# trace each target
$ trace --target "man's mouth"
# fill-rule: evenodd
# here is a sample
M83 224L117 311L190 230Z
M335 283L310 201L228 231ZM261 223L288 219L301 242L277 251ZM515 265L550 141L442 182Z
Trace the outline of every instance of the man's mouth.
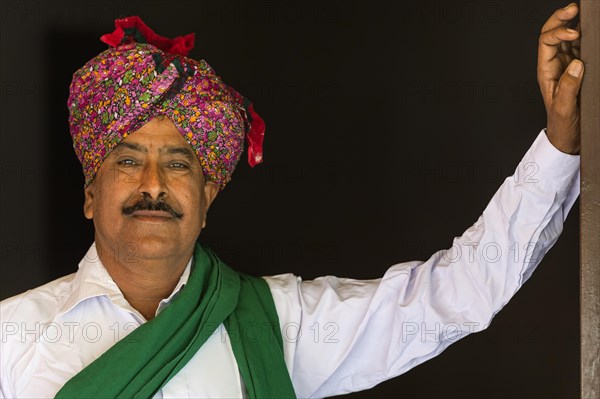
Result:
M132 213L131 212L131 216L139 220L148 221L159 222L166 221L174 219L174 217L171 213L164 211L143 210L139 210Z

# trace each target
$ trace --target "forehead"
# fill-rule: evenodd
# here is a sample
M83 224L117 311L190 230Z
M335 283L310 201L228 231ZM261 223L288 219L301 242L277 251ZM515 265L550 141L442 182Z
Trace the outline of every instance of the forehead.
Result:
M178 145L187 146L191 152L191 148L172 121L167 117L154 117L140 128L127 136L122 142L135 143L143 143L150 147L158 147L166 145Z

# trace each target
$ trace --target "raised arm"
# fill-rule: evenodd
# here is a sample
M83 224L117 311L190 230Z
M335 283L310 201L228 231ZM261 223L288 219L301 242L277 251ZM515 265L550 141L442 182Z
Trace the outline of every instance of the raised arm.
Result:
M488 204L480 218L446 249L436 253L427 260L402 263L392 266L381 279L365 281L338 278L329 276L303 282L295 276L285 275L268 278L280 317L288 366L299 397L321 397L366 389L405 372L442 352L446 347L467 335L487 328L493 318L531 275L543 257L559 237L566 217L579 193L579 156L566 154L553 147L543 130L517 167L514 175L507 178Z

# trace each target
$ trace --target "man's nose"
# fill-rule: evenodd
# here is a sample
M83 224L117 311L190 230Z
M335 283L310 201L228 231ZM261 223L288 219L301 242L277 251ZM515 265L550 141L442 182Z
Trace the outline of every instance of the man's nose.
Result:
M155 200L167 194L165 176L164 172L156 162L147 162L142 169L140 177L139 191L141 194L145 193Z

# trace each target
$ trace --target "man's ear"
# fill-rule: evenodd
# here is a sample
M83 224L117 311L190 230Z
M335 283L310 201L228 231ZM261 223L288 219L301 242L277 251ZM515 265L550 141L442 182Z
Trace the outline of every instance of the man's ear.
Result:
M212 203L216 197L219 191L219 186L212 181L207 181L204 185L203 191L204 215L203 219L202 228L206 228L206 216L209 208Z
M84 190L84 206L83 208L85 217L90 220L93 219L93 210L94 188L94 182L91 182Z

